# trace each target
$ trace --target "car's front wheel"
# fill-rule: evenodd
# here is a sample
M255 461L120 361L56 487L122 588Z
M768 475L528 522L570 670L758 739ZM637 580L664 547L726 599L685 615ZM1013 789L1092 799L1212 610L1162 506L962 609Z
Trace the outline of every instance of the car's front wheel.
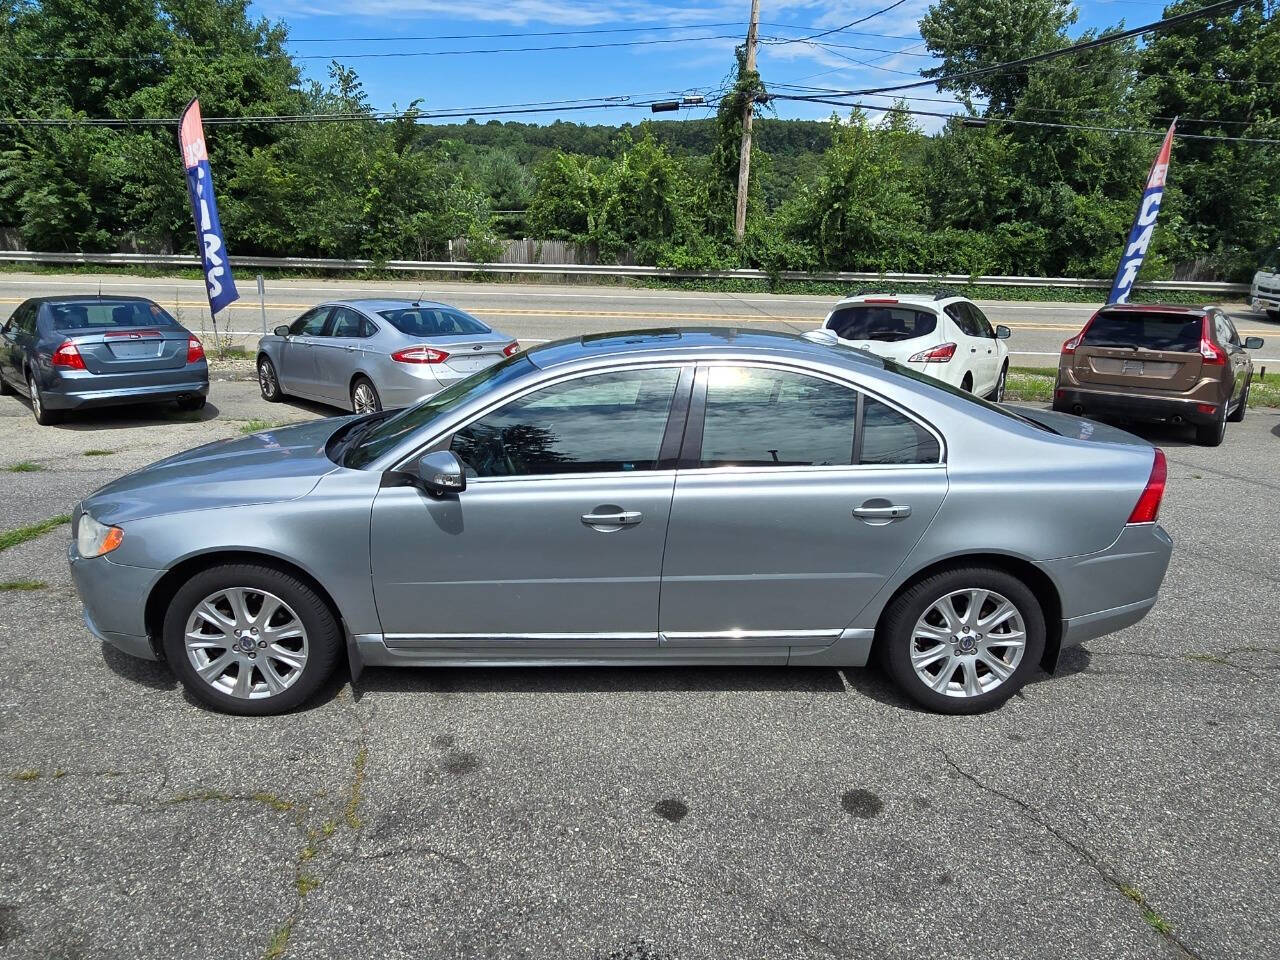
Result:
M885 612L877 642L885 669L907 696L933 711L955 714L970 714L998 707L1019 690L1038 666L1045 644L1044 614L1034 594L1020 579L1001 569L967 565L932 575L899 595Z
M1008 370L1008 363L1006 362L1002 367L996 384L993 390L987 399L993 402L999 403L1004 400L1006 390Z
M178 590L168 606L163 627L163 647L167 661L192 697L222 712L250 715L269 715L289 711L312 697L332 674L342 647L341 630L328 605L308 583L285 571L254 564L227 564L201 571Z
M29 375L28 380L29 395L35 420L40 425L53 425L61 422L63 418L62 411L47 409L42 392L35 377Z
M257 365L257 369L261 395L266 402L279 402L283 396L276 370L271 360L265 356L260 356Z

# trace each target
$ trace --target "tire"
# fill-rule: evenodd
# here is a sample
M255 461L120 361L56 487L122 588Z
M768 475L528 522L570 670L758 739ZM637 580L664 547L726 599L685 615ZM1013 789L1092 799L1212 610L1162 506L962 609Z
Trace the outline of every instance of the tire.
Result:
M366 414L379 412L383 409L380 395L371 380L364 376L358 376L352 381L350 394L353 413Z
M176 403L179 410L188 412L192 412L200 410L206 406L207 400L206 396L197 396L179 399Z
M257 364L258 380L262 397L265 401L274 403L281 401L284 395L281 389L277 372L271 359L264 355L260 355Z
M29 396L31 401L33 414L37 423L43 426L59 424L63 419L63 411L50 410L45 407L37 381L33 376L28 375L28 384Z
M881 662L902 692L921 706L943 714L973 714L999 707L1021 688L1040 664L1046 635L1043 612L1037 599L1024 582L1002 569L979 566L963 566L934 574L904 591L892 601L883 616L877 640ZM994 631L973 632L968 609L973 590L988 594L978 612L989 620L1008 602L1015 614L996 625ZM940 629L932 624L946 623L934 608L951 598L950 610L964 630ZM1020 619L1023 644L1019 655L1014 644L993 643L991 638L1011 637ZM919 654L939 653L920 666L931 682L921 676L912 660L913 649ZM1013 669L1004 679L986 664L996 662ZM927 627L937 638L922 636Z
M1251 376L1246 382L1241 394L1240 400L1236 409L1228 415L1227 422L1237 423L1242 422L1245 418L1248 405L1249 394L1251 386Z
M280 714L292 710L311 698L332 675L343 647L342 631L325 601L312 587L293 575L269 566L253 564L225 564L198 573L179 589L170 602L163 622L162 643L167 661L188 692L203 704L225 713L256 716ZM186 643L189 629L207 638L189 651ZM198 607L208 606L221 616L222 627L216 618L196 615ZM260 629L281 633L276 643L253 632ZM263 620L259 619L269 599L281 604ZM212 680L202 678L193 659L203 662ZM235 618L231 599L239 595L242 615Z
M1003 401L1006 389L1008 370L1008 363L1006 362L1002 367L995 387L986 399L992 402L999 403Z
M1224 439L1227 419L1227 408L1224 403L1222 415L1209 425L1196 425L1196 435L1197 443L1203 446L1214 447L1220 446Z
M12 386L11 387L4 378L2 374L0 374L0 396L10 395L16 392Z
M966 373L962 379L960 389L966 392L972 393L973 389L973 379L971 373Z

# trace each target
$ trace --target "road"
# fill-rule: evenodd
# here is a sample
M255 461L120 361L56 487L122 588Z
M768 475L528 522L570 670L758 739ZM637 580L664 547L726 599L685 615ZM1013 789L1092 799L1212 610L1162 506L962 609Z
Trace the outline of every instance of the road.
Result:
M1280 411L1252 410L1217 450L1188 445L1188 432L1156 427L1146 434L1169 453L1170 484L1161 518L1177 544L1159 605L1140 625L1070 652L1057 676L1041 675L997 713L947 718L912 709L876 670L744 668L368 670L355 686L340 676L309 709L279 719L232 718L207 712L183 695L163 666L135 661L93 641L84 629L65 561L66 527L0 552L0 580L44 584L0 594L0 955L25 958L445 958L467 956L652 960L827 958L1155 958L1212 960L1271 956L1280 937L1280 594L1274 558L1280 531ZM0 397L0 468L29 459L40 472L0 473L0 531L51 518L109 479L191 445L239 434L248 419L297 420L325 414L318 406L261 403L254 383L218 381L203 415L183 418L161 409L95 413L58 428L35 428L25 402Z
M748 324L767 329L803 331L820 324L836 298L827 296L713 293L567 284L477 283L429 281L361 282L334 280L269 280L266 285L266 329L294 319L308 307L325 300L364 296L423 297L445 301L466 309L526 343L596 332L644 327ZM0 317L6 317L18 303L30 296L97 292L146 296L162 304L207 339L212 332L201 281L130 278L119 275L37 275L0 272ZM1063 341L1079 330L1096 307L1078 303L984 302L980 303L992 322L1009 325L1015 333L1009 344L1015 365L1054 366ZM252 277L244 276L238 281L245 298L228 311L226 320L238 343L253 345L264 324ZM1257 356L1258 361L1280 363L1280 325L1235 304L1232 309L1242 333L1272 339Z

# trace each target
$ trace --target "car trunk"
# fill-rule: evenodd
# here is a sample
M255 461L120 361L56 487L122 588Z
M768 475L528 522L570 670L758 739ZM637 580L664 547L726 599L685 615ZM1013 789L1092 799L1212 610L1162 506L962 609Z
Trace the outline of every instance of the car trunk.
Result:
M90 333L69 333L90 373L102 375L120 375L140 372L182 369L186 364L189 336L182 328L160 329L153 327L128 327Z
M504 348L513 341L510 337L495 333L432 337L422 342L447 353L448 357L441 366L440 373L466 376L486 368L502 360Z
M1112 310L1097 314L1081 335L1072 360L1073 371L1078 382L1091 385L1149 389L1183 392L1193 387L1200 378L1203 358L1199 350L1204 323L1202 314L1190 313Z

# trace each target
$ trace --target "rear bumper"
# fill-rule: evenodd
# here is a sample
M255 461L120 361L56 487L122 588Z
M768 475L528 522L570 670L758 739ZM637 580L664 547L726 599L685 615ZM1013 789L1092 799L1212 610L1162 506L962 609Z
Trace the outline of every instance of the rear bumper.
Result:
M1191 424L1212 424L1220 418L1220 406L1215 405L1215 413L1202 413L1197 406L1208 401L1184 397L1162 397L1145 394L1060 386L1055 391L1052 407L1056 411L1074 413L1082 416L1153 421L1180 419Z
M42 402L47 409L71 410L145 403L159 403L194 397L207 397L209 390L207 374L202 377L176 377L161 383L105 389L92 389L92 381L85 379L55 381L42 389Z

